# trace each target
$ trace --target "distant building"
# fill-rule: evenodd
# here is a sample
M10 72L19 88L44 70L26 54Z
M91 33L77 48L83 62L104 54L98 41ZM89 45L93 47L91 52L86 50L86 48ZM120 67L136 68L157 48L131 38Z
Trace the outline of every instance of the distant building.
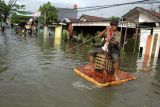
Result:
M74 37L80 35L87 36L85 35L93 36L97 35L98 30L99 31L104 31L102 30L106 29L106 26L110 26L110 22L111 20L106 18L95 16L87 15L83 14L80 18L76 19L70 18L65 18L60 22L62 23L66 23L66 26L63 26L63 28L68 29L69 35L70 37ZM118 30L122 32L123 37L121 38L124 38L125 32L126 30L124 29L128 28L127 32L129 32L126 34L133 36L133 33L135 33L135 27L136 27L135 23L121 22L119 22L118 29ZM123 42L123 39L122 40Z
M107 26L111 25L110 24L110 20L109 20L106 18L95 16L87 15L83 14L77 21L72 23L72 28L71 25L69 29L73 29L72 31L74 32L70 34L74 34L72 35L76 36L80 35L85 37L87 35L92 36L96 35L97 32L100 31L104 30L106 27Z
M156 26L156 23L160 23L160 13L158 13L154 11L145 9L140 7L137 7L131 10L127 13L124 15L123 14L123 19L127 21L129 21L141 24L146 26L146 25L150 26L154 26L152 27Z
M68 18L77 19L78 15L78 11L75 6L75 9L65 8L59 8L57 7L56 9L58 13L58 21L60 21L64 19L64 18Z
M155 57L154 62L156 62L156 56L157 58L160 50L160 13L150 10L145 9L140 7L137 7L131 10L123 16L124 20L134 22L138 24L140 29L140 48L139 46L140 53L142 56L143 57L147 57L147 60L150 60L150 57Z
M111 20L106 18L95 16L87 15L83 14L79 19L76 19L78 20L71 23L72 27L70 25L69 30L70 32L74 32L69 34L71 35L73 34L75 36L79 35L79 34L84 36L88 35L93 36L97 35L98 30L99 31L104 31L102 30L106 29L106 26L110 26L110 22ZM134 36L136 26L135 23L121 22L119 22L118 28L119 32L120 30L123 36L121 37L124 38L125 34L125 33L126 30L124 29L128 28L127 32L128 32L127 34L132 37L133 37L133 34ZM122 41L123 43L123 38Z
M75 18L62 18L64 19L60 22L62 23L66 23L66 24L75 22L79 21Z

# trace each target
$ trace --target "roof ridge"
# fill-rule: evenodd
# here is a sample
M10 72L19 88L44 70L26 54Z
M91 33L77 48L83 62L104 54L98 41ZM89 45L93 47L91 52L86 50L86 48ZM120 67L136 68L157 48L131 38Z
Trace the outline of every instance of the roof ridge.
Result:
M157 12L152 10L147 9L140 7L138 7L144 11L148 12L154 16L158 17L160 20L160 13Z
M132 12L137 11L141 11L142 13L142 11L146 13L147 14L149 14L154 17L158 19L159 21L160 17L160 13L156 12L152 10L147 9L142 7L135 7L135 8L130 10L129 12L122 16L125 17L123 18L127 17L128 14L132 14Z
M86 16L93 17L102 18L106 19L106 18L98 16L89 15L85 14L82 14L82 16Z

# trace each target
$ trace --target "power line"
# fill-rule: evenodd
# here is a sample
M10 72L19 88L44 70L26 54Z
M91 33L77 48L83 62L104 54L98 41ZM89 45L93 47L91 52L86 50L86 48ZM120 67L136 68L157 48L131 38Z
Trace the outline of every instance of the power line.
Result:
M122 5L133 4L145 2L147 0L143 0L139 1L131 2L118 4L107 5L103 5L95 6L87 7L77 8L78 10L83 9L87 9L98 8L111 6L118 5Z
M130 2L117 4L105 5L94 6L86 7L77 8L77 10L85 10L92 9L105 8L113 7L118 6L124 5L135 4L145 3L146 1L147 0L142 0L140 1ZM67 7L67 10L75 10L73 9L68 9Z
M133 2L120 4L116 4L104 6L94 7L87 9L79 9L79 12L91 11L96 10L104 9L108 8L121 6L133 4L151 4L149 2L147 3L148 2L144 2L140 1L142 2ZM160 2L151 2L155 4L158 3L156 4L160 3Z
M102 5L96 6L86 7L78 8L75 10L78 10L78 12L82 12L91 11L103 9L114 7L122 6L127 5L140 4L152 4L150 3L155 4L159 4L160 2L160 1L155 1L151 2L148 0L139 0L141 1L130 2L117 4L107 5ZM68 13L75 13L73 12L75 9L67 9L68 10L73 10Z

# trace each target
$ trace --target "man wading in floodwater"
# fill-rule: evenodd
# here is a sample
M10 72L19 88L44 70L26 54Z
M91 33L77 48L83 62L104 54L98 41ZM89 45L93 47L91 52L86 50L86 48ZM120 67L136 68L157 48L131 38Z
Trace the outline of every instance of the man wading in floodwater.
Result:
M118 20L112 20L110 24L110 27L106 27L106 29L104 31L100 32L99 36L102 38L105 38L105 40L101 48L96 48L92 50L89 51L89 55L90 63L86 68L87 69L94 69L94 56L95 58L97 54L101 54L107 52L109 52L114 62L114 72L116 79L118 79L117 76L117 75L119 71L119 66L120 60L119 62L120 58L119 60L120 55L120 51L119 47L121 39L121 34L118 30L117 32L118 22Z

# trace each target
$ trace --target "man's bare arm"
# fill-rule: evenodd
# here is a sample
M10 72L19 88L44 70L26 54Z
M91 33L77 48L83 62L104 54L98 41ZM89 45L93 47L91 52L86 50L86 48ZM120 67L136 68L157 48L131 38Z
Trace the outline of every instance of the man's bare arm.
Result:
M99 36L102 38L104 34L107 30L106 28L105 30L99 33Z

